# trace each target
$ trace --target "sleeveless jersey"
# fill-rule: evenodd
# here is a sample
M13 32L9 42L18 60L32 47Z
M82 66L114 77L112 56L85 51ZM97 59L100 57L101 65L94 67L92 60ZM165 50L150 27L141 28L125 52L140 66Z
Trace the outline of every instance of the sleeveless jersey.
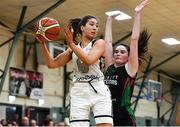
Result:
M76 55L74 52L72 55L73 64L74 76L74 81L80 80L84 81L88 81L92 79L98 79L96 78L100 79L98 78L104 79L103 73L101 72L99 64L100 61L98 59L97 62L95 64L88 66L83 63ZM93 41L92 41L85 47L81 49L85 52L83 53L88 53L91 49L93 45ZM81 48L79 44L77 45L80 49Z
M125 68L125 66L123 66L115 68L114 65L110 65L107 69L105 73L105 84L109 86L110 92L111 90L112 101L115 101L120 103L120 106L130 106L131 104L131 98L134 86L134 84L135 78L130 77L127 72Z

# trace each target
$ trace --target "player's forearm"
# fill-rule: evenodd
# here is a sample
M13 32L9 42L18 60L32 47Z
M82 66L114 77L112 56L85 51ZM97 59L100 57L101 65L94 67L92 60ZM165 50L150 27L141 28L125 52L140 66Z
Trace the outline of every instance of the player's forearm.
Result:
M112 17L108 16L107 18L105 30L105 39L106 43L111 43L112 45Z
M84 52L81 48L77 47L73 42L72 44L71 42L70 47L77 56L84 64L89 65L91 60L89 59L88 54Z
M130 50L128 64L131 71L131 73L135 74L137 72L138 68L138 63L139 65L138 60L138 43L140 31L140 13L135 12L134 24L133 27L131 39Z
M112 56L113 52L112 41L112 19L113 21L112 17L108 16L107 18L105 30L105 44L106 42L105 46L105 50L104 54L105 60L105 66L108 67L111 63L112 65Z
M45 61L45 62L47 65L48 67L52 62L50 61L53 61L53 58L51 57L46 45L45 41L44 43L40 43L40 47L42 52L43 57Z
M131 39L134 40L138 40L139 39L140 29L140 12L135 12L134 23L132 31L132 34Z

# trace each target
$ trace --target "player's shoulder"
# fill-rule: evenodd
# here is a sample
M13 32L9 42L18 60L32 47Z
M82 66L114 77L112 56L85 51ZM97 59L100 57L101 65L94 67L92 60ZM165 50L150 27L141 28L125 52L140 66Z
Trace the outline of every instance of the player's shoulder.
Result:
M105 40L101 39L97 39L94 43L94 44L103 45L105 44Z

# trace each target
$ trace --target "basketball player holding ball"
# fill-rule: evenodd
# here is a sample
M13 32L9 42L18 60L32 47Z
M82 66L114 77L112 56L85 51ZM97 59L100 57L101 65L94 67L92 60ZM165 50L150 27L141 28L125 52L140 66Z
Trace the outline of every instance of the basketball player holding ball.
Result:
M90 124L89 115L91 110L93 112L96 124L96 126L112 126L113 124L111 113L111 109L112 103L111 101L109 88L104 84L104 78L103 74L100 69L99 64L99 58L103 55L105 48L105 41L102 39L94 40L98 32L99 27L98 22L96 17L88 15L80 19L74 19L70 20L70 25L65 30L66 40L69 47L67 50L60 54L56 58L52 58L46 46L46 40L37 38L40 43L41 50L46 63L49 68L55 68L63 66L69 62L72 58L74 69L74 83L70 94L71 98L70 115L70 126L89 126ZM81 42L76 45L74 42L77 35L77 33L80 37Z

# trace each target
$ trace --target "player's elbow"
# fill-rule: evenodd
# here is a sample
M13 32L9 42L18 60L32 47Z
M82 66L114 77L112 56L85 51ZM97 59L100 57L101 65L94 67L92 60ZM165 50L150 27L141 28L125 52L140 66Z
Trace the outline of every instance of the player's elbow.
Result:
M89 66L93 64L91 61L84 61L84 64L87 66Z
M88 59L86 59L86 61L85 59L83 63L87 66L89 66L95 63L95 61Z
M139 63L135 64L131 67L134 68L132 70L134 73L135 75L137 73L139 68L139 64L137 64Z
M49 64L46 66L50 69L52 69L56 67L50 64Z
M58 66L52 62L47 62L49 63L46 63L48 68L51 69L59 67Z
M132 36L131 39L131 41L138 41L139 37L137 34L136 36Z

